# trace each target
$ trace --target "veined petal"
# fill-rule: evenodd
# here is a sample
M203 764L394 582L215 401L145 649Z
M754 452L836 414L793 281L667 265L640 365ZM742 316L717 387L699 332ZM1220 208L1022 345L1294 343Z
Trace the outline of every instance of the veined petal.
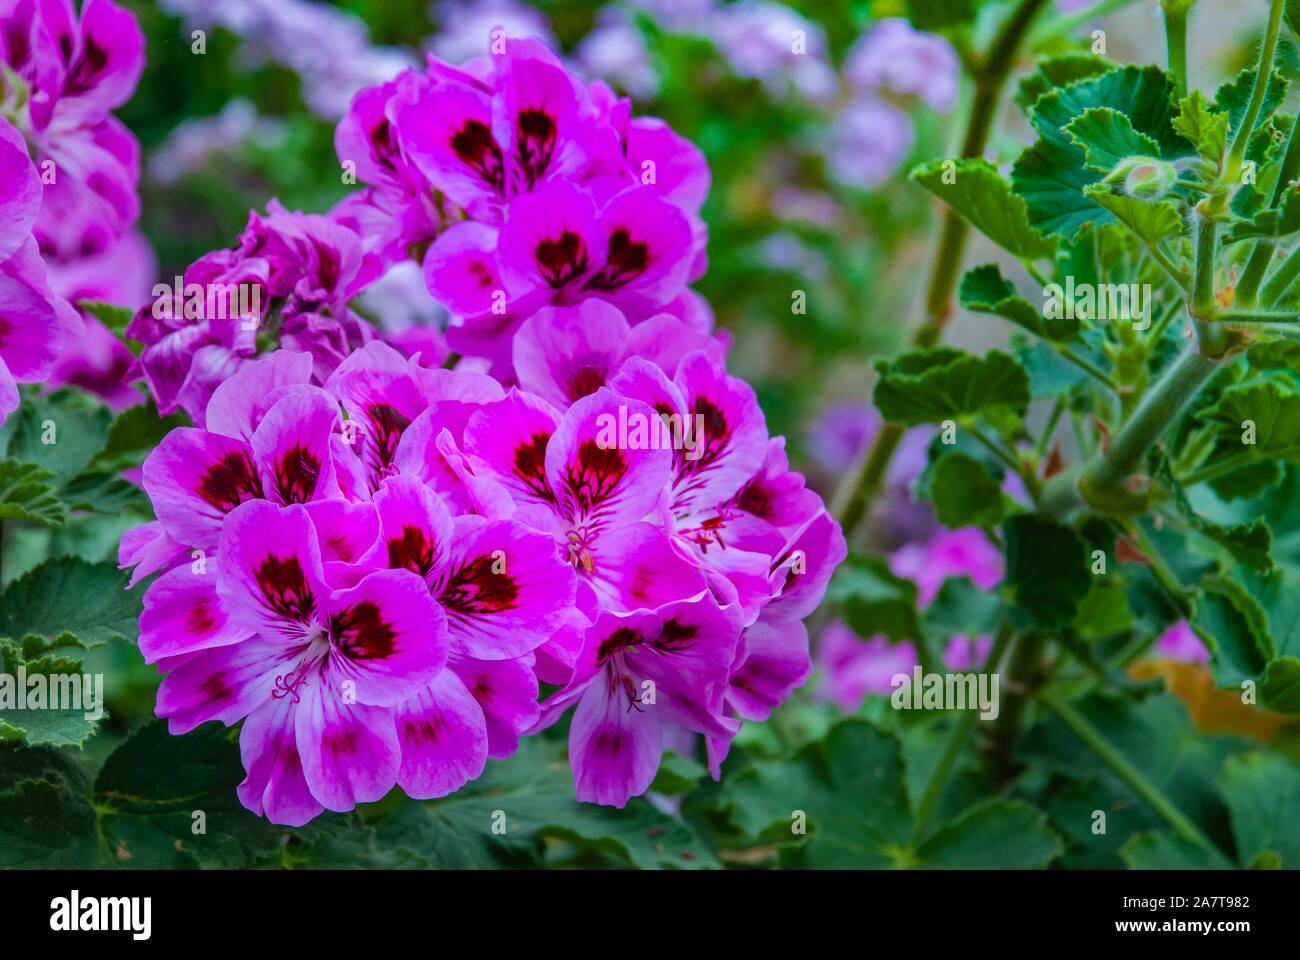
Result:
M421 691L397 706L394 711L397 733L401 750L401 761L397 783L413 799L427 799L446 796L481 774L488 754L488 738L482 709L454 672L445 669Z

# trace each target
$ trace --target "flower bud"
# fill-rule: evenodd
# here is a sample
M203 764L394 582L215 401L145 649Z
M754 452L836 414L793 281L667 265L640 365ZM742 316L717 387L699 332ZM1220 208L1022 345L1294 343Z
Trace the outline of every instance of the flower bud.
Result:
M1122 159L1105 179L1109 183L1123 182L1124 192L1130 196L1144 200L1156 200L1167 194L1174 187L1178 174L1173 164L1149 157L1135 156Z

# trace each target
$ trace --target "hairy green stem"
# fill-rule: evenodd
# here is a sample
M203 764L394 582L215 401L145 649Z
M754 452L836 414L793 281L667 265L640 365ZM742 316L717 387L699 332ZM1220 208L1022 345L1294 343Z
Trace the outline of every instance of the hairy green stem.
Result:
M939 762L928 783L916 813L911 841L913 849L917 846L950 774L953 764L963 748L978 718L978 710L971 709L963 712L956 722ZM1003 622L983 667L983 673L989 674L995 671L1012 637L1012 629L1009 622Z
M1204 356L1194 346L1185 351L1150 390L1121 430L1112 438L1107 448L1080 468L1063 472L1050 480L1045 488L1041 507L1046 511L1063 516L1088 503L1104 511L1127 512L1140 505L1140 499L1125 490L1126 481L1139 467L1145 454L1182 413L1202 387L1218 368L1219 359Z
M1269 18L1257 68L1255 83L1245 117L1233 141L1224 170L1225 179L1232 183L1239 180L1248 143L1253 133L1262 107L1271 73L1285 0L1271 0Z
M1273 239L1260 238L1256 243L1235 291L1235 302L1245 309L1255 305L1257 294L1276 247L1276 243ZM1300 172L1300 138L1297 133L1300 123L1293 123L1287 147L1275 186L1270 206L1277 207L1281 202L1289 185Z
M1186 95L1188 87L1187 60L1187 11L1165 6L1163 10L1166 36L1168 68L1175 81L1175 99L1180 99Z
M1186 840L1213 853L1219 854L1218 848L1145 776L1071 704L1050 690L1043 689L1038 697L1052 710L1158 813Z
M1186 476L1179 481L1183 487L1188 487L1213 480L1247 466L1254 462L1258 459L1251 450L1233 455L1202 468Z
M1261 295L1263 302L1269 305L1275 305L1279 303L1300 275L1300 245L1298 245L1282 263L1275 270L1265 285Z

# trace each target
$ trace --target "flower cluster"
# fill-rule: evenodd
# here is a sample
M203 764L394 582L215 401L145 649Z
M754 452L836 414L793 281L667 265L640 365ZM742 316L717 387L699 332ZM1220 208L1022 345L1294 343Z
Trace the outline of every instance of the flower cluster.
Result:
M65 300L93 299L134 305L144 299L154 267L152 250L133 225L139 215L139 144L112 112L131 96L143 68L143 37L132 14L108 0L85 0L79 16L70 0L44 0L7 5L0 17L0 59L5 67L3 114L10 119L39 171L39 211L31 230L47 268L50 287ZM121 380L131 354L97 319L88 315L76 322L54 365L41 379L77 384L101 394L118 407L139 399Z
M49 376L63 348L66 334L81 332L81 318L70 305L51 291L33 231L41 208L42 182L22 136L8 121L0 118L0 181L5 185L0 201L0 425L19 405L18 383L42 382Z
M702 206L710 176L701 152L657 119L631 117L630 103L573 77L542 43L491 35L489 55L456 68L437 61L358 94L335 136L341 163L367 184L326 215L255 211L237 247L204 256L126 330L147 345L138 366L161 411L185 409L197 427L173 430L145 462L142 481L159 518L126 534L118 552L136 579L162 572L146 591L140 648L165 673L156 708L179 734L206 720L242 721L243 803L278 822L294 823L380 797L395 785L420 798L451 792L574 705L569 748L578 798L621 806L650 787L666 744L688 751L699 734L715 777L743 719L764 720L813 670L803 620L817 604L847 547L821 500L789 466L782 439L770 437L752 388L729 374L705 304L686 285L705 270ZM452 319L446 342L466 359L445 370L442 341L369 327L349 304L404 301L413 270ZM539 705L539 680L559 689Z
M140 647L165 672L157 707L178 734L208 719L244 721L242 802L278 822L302 823L324 808L339 810L381 796L396 783L416 797L442 796L479 774L486 757L511 753L519 735L548 724L575 701L571 754L579 798L621 805L650 786L665 738L704 733L715 772L743 718L761 719L812 671L803 624L845 551L837 526L786 463L781 439L769 439L751 390L725 373L715 348L695 350L682 321L665 316L630 331L608 304L593 302L577 308L552 308L529 320L515 343L520 376L539 391L503 387L482 373L428 369L378 341L354 353L317 387L310 354L283 350L245 364L213 391L202 428L175 429L146 460L142 479L159 518L124 537L120 558L139 577L166 570L146 591ZM643 438L666 418L676 426L693 421L691 446L648 445ZM562 688L538 708L538 678Z

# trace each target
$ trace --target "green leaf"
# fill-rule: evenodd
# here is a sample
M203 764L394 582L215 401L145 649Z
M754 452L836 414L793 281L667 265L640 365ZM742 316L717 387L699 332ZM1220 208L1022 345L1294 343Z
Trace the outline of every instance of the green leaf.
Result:
M670 796L675 794L686 793L694 789L700 780L710 775L707 767L690 758L681 756L672 751L666 751L661 761L660 766L650 789L658 793Z
M1135 870L1214 870L1231 869L1233 865L1222 854L1204 848L1170 832L1150 832L1136 835L1121 847L1120 854L1128 868Z
M885 557L876 554L866 555L855 554L837 570L828 591L828 599L842 607L844 619L860 637L868 638L882 633L894 641L916 639L920 633L917 611L917 587L912 581L894 576Z
M1138 236L1154 244L1157 240L1181 235L1183 231L1183 220L1176 205L1169 200L1151 201L1139 199L1115 192L1105 185L1097 184L1085 188L1084 193L1088 198L1105 208Z
M1225 241L1230 243L1258 237L1277 238L1300 232L1300 187L1293 186L1285 192L1278 207L1258 211L1253 218L1235 222L1225 237Z
M1213 107L1216 111L1226 111L1229 116L1229 139L1235 139L1248 111L1257 72L1256 68L1248 67L1240 72L1237 77L1218 88ZM1283 103L1290 85L1288 80L1275 69L1270 76L1257 122L1261 126Z
M89 313L100 321L111 331L120 336L134 316L134 311L128 308L114 305L101 301L83 299L77 302L77 307Z
M963 159L959 160L937 160L913 168L910 177L945 202L990 239L1013 255L1023 259L1049 258L1055 253L1055 244L1029 225L1029 214L1024 200L1012 194L1010 186L992 164L982 159Z
M1171 494L1173 501L1181 516L1192 528L1203 536L1224 547L1236 561L1256 570L1269 571L1274 566L1271 555L1272 537L1271 529L1261 516L1247 523L1224 525L1215 523L1198 514L1193 508L1185 490L1173 476L1167 456L1162 458L1155 475Z
M1257 752L1230 757L1224 770L1223 791L1230 815L1239 861L1248 865L1263 853L1273 853L1279 860L1281 869L1300 869L1300 768L1286 758L1274 753Z
M0 637L0 663L4 669L0 677L0 738L8 740L24 740L28 743L81 747L96 730L105 713L103 709L103 675L86 675L81 660L53 654L31 659L24 658L22 648L12 640Z
M1019 82L1015 101L1026 115L1041 96L1056 87L1065 87L1079 80L1101 75L1115 69L1117 64L1104 58L1075 51L1070 51L1061 54L1042 58L1037 61L1035 71L1024 76Z
M1045 815L1033 807L1023 803L990 798L939 829L919 848L918 855L927 867L939 869L980 869L985 870L1040 869L1060 855L1063 849L1060 839L1048 825Z
M59 489L59 495L66 503L69 510L91 511L106 514L118 514L130 509L149 511L150 501L141 488L117 475L100 471L89 471L73 478Z
M65 523L67 516L67 508L54 493L52 488L46 481L53 479L53 473L34 464L22 463L9 459L0 462L0 519L20 519L33 520L56 526Z
M93 802L100 812L100 826L109 858L122 867L141 868L210 867L230 869L246 867L261 859L279 857L280 839L287 830L253 814L240 804L235 789L245 776L231 731L216 723L203 724L185 736L171 736L165 720L155 720L135 732L107 758L94 783Z
M939 522L952 529L969 526L992 527L1001 521L1005 511L1004 496L1000 487L981 462L965 454L951 453L941 457L935 465L930 489Z
M1242 445L1242 450L1261 460L1268 458L1300 462L1300 390L1278 378L1253 380L1224 389L1214 404L1198 412L1198 417L1221 425L1226 434L1241 437L1248 421L1254 425L1255 441L1253 445Z
M82 392L69 389L63 389L45 397L27 397L13 417L15 425L6 455L22 462L35 464L53 474L60 484L83 472L104 445L112 415L107 408Z
M1011 409L1022 414L1029 402L1028 374L1011 356L994 349L981 358L953 348L940 347L909 352L891 359L878 359L874 366L880 376L873 392L873 400L887 421L908 425L987 415L1002 409Z
M1014 164L1011 180L1013 192L1027 202L1031 226L1046 234L1070 238L1089 226L1113 222L1115 216L1107 210L1100 210L1083 193L1084 188L1101 180L1104 173L1088 167L1085 151L1073 141L1066 127L1091 109L1124 105L1132 130L1157 144L1159 158L1170 160L1188 153L1192 148L1172 128L1174 82L1160 68L1128 66L1078 81L1067 87L1050 90L1039 97L1030 113L1030 120L1040 135L1038 140L1021 154Z
M1091 587L1086 545L1072 529L1046 519L1027 514L1019 514L1008 518L1003 527L1006 550L1007 573L1001 589L1010 606L1009 618L1017 628L1051 630L1065 626L1075 617L1079 604Z
M139 465L147 454L153 450L172 429L189 425L189 419L182 413L175 413L165 417L159 415L154 401L150 398L146 402L129 408L118 415L110 427L105 446L95 459L96 465L106 469L121 469L125 467Z
M1155 157L1159 152L1159 146L1154 140L1134 130L1127 116L1109 107L1092 107L1066 125L1064 129L1073 143L1084 150L1086 166L1103 173L1109 173L1125 159L1136 156Z
M1226 147L1230 115L1225 111L1216 110L1211 107L1200 90L1194 90L1179 102L1179 115L1171 122L1175 131L1196 146L1202 156L1216 165L1222 160Z
M47 747L32 747L0 744L0 869L55 869L84 868L95 863L98 848L95 813L87 801L88 785L85 776L74 763L57 751Z
M971 22L974 18L980 0L906 0L907 17L918 30L930 32L939 32L952 27Z
M925 610L923 616L927 634L947 639L954 635L976 636L993 634L1000 620L1002 603L997 593L977 586L968 576L946 578L938 592Z
M1079 605L1076 627L1083 635L1098 638L1110 636L1129 630L1134 624L1134 614L1124 585L1118 577L1094 577L1092 586Z
M723 784L724 810L744 835L782 844L780 858L782 866L812 869L866 869L890 867L976 869L997 865L1005 869L1041 868L1059 852L1060 844L1040 813L1020 803L991 799L965 811L956 819L938 827L915 851L910 848L911 824L899 742L864 721L850 720L836 725L824 740L806 745L789 761L759 761ZM807 836L794 832L801 815L807 820ZM853 798L871 798L867 803L849 801Z
M53 638L57 644L66 644L74 640L87 647L117 639L133 642L138 633L138 622L142 609L141 591L126 591L130 573L117 570L111 562L91 563L81 559L62 557L47 561L11 583L0 598L0 636L21 641L30 636Z
M542 736L522 739L517 754L502 760L489 759L483 776L448 797L428 802L403 803L394 814L377 825L381 849L402 849L412 854L412 864L443 869L536 865L547 838L562 840L591 856L611 857L614 865L653 869L666 868L695 869L719 866L717 859L691 828L657 811L643 798L632 798L623 810L575 800L571 767L557 756L550 756Z
M1239 686L1243 680L1259 677L1275 652L1264 610L1245 588L1233 580L1219 577L1211 577L1204 580L1190 624L1211 651L1211 668L1220 686Z
M1003 277L997 264L988 264L971 269L964 275L959 291L959 299L963 307L972 311L997 315L1009 320L1040 337L1058 342L1067 342L1076 338L1079 330L1079 321L1077 317L1066 318L1063 310L1060 317L1048 317L1024 298L1017 295L1012 284Z

